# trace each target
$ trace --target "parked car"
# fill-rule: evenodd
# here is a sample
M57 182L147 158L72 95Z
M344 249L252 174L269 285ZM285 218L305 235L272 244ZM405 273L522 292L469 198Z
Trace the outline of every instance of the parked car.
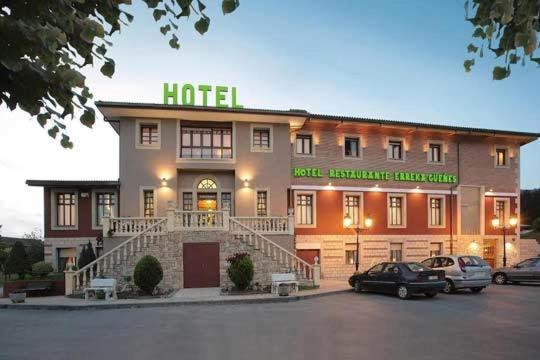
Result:
M448 294L453 292L458 289L468 288L474 293L478 293L491 284L491 274L492 270L488 263L478 256L466 255L448 255L446 256L435 256L422 261L422 265L438 270L444 270L445 274L445 285L443 292Z
M445 284L444 271L433 270L419 263L409 262L385 262L376 265L367 271L350 277L349 282L356 292L360 292L364 290L384 293L395 294L401 299L407 299L413 294L423 293L428 297L432 297L436 296L438 292L444 288Z
M499 285L503 285L509 282L516 284L520 282L540 282L540 257L535 257L523 261L511 267L500 268L495 270L493 276L493 282Z

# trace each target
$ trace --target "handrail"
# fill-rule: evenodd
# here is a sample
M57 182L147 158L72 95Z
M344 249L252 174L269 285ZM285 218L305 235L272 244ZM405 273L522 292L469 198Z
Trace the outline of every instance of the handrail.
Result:
M313 269L313 266L308 263L294 254L290 252L286 249L267 238L261 234L255 231L244 225L238 221L234 218L230 217L229 220L239 226L244 228L250 232L260 237L269 243L276 247L281 251L290 256L294 258L305 266L310 269Z
M74 272L73 277L77 276L84 271L88 270L95 265L100 261L126 245L137 238L161 224L168 220L164 218L159 221L153 225L149 227L143 231L131 237L115 247L107 252L101 255L100 257Z

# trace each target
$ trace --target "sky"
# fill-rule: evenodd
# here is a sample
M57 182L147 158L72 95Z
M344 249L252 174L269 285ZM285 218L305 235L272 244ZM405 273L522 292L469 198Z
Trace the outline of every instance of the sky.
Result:
M304 109L314 113L359 116L406 121L522 131L540 132L537 87L540 71L534 64L514 67L511 78L503 81L492 81L490 73L495 61L488 51L470 73L465 73L462 65L467 56L466 47L471 41L472 26L464 20L463 0L439 2L425 1L334 1L297 0L289 2L243 1L234 13L223 17L218 0L206 0L211 23L208 33L201 37L193 28L193 19L183 24L179 50L172 50L144 3L137 1L124 9L136 16L134 22L112 38L114 45L108 54L116 60L116 71L112 79L102 76L98 66L84 72L96 100L131 101L161 103L163 82L237 86L239 102L246 107L276 109ZM118 179L118 136L101 116L91 130L76 121L68 122L68 132L75 144L74 150L65 150L25 113L0 107L0 212L1 236L18 236L43 227L43 190L25 186L26 179ZM540 141L522 147L521 168L521 186L526 189L540 187Z

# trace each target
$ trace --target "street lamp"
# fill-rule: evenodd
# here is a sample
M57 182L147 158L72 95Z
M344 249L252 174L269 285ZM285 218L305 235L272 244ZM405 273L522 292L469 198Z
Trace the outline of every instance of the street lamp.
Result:
M511 217L508 222L508 224L504 223L504 218L502 222L501 221L497 216L493 216L491 223L494 228L499 228L503 230L503 267L506 267L507 260L506 251L506 230L512 228L516 226L518 221L516 217Z
M359 266L359 235L362 228L360 228L360 224L356 224L354 228L353 229L355 230L356 234L356 246L355 267L355 271L358 272ZM345 228L352 228L350 227L355 224L353 224L353 219L347 213L343 220L343 224ZM372 226L373 222L369 215L364 219L364 229L368 229Z

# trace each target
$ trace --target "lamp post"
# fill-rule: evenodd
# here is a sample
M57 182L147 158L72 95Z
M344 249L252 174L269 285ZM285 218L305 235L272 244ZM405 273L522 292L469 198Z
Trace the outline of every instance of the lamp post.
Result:
M343 223L345 228L351 228L352 225L355 225L354 229L356 234L356 246L355 267L355 272L358 272L359 266L359 236L361 229L360 224L353 224L353 220L349 215L348 213L344 218ZM364 219L364 228L369 229L372 225L373 222L369 215Z
M517 218L515 217L511 217L508 222L508 224L504 223L504 218L502 222L501 221L497 216L494 216L491 222L492 222L492 226L495 228L499 228L503 230L503 267L506 267L507 262L506 249L506 230L515 227L517 224Z

